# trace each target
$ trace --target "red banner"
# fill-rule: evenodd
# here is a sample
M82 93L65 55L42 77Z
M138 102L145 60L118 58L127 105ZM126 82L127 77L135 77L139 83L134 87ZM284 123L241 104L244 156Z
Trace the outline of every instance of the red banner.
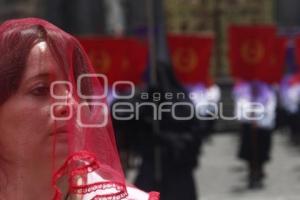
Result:
M269 59L269 65L267 65L263 67L257 69L256 74L256 79L266 81L264 82L272 83L276 83L280 82L284 73L285 67L285 59L286 49L287 39L283 37L280 37L276 38L272 49L270 49L271 53L272 53Z
M213 37L193 36L173 35L169 35L168 38L169 46L175 73L177 78L181 83L186 84L193 84L201 82L206 84L210 79L209 72L211 57L212 53L213 43L214 42Z
M300 36L298 36L295 40L295 54L297 65L300 66ZM299 71L299 69L296 70Z
M138 40L131 38L121 38L99 37L92 38L79 38L80 43L82 44L90 58L96 72L106 75L108 79L109 84L112 85L116 81L124 80L133 82L135 84L140 84L142 77L142 73L144 72L147 62L147 46Z
M285 40L276 38L276 26L255 26L231 26L229 30L229 59L231 68L231 72L234 77L243 79L248 80L260 80L268 82L278 82L283 72L284 63L285 45Z

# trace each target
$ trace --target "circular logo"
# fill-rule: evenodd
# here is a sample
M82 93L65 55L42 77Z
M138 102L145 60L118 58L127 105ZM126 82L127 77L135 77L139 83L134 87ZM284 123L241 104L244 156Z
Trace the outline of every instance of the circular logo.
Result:
M255 65L253 64L258 64L263 59L265 52L265 50L263 45L260 40L249 40L245 42L244 42L241 47L241 56L245 63Z
M176 69L180 72L185 73L189 73L193 71L196 67L198 61L197 59L197 55L194 49L190 48L177 48L174 53L173 56L174 64Z
M128 57L124 56L122 60L121 67L122 71L123 71L127 72L130 68L130 62Z
M110 69L111 61L109 54L105 51L101 50L103 51L96 51L98 52L93 51L89 52L89 56L94 66L96 71L102 73L106 74Z

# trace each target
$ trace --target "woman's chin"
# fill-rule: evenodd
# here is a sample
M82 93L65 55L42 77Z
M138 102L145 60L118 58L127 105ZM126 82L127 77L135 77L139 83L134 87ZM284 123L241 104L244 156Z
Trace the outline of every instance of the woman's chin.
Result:
M68 144L68 135L66 134L58 134L54 135L51 135L49 139L50 144L48 150L47 154L49 154L51 158L56 164L62 164L64 163L68 156L69 149Z

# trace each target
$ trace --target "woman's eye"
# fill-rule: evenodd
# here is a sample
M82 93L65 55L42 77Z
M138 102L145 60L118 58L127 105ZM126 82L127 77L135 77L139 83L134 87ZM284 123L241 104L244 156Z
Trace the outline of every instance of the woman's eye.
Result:
M45 85L42 85L38 86L34 88L31 90L31 94L35 96L48 96L50 93L50 87Z

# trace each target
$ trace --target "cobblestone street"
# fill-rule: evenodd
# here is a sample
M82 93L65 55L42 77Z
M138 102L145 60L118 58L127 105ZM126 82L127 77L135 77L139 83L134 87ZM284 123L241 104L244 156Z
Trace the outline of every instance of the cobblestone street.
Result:
M236 155L238 144L238 137L234 134L218 134L213 137L211 142L204 145L202 158L201 159L201 167L195 171L195 175L201 200L300 200L300 151L298 151L289 145L287 141L287 137L280 133L275 133L273 140L273 144L272 161L266 166L267 176L264 189L260 190L247 190L246 185L247 172L244 163L236 159Z

